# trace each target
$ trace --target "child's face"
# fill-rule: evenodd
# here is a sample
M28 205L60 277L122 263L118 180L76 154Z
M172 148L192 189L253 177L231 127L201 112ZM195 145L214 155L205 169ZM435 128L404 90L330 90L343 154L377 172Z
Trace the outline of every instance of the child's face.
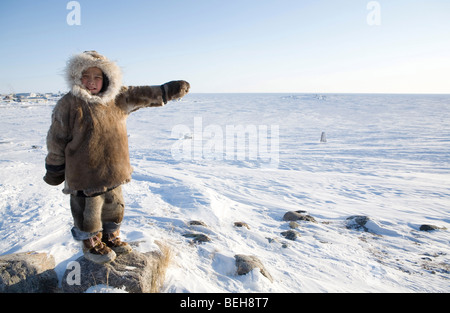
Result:
M99 68L93 67L91 67L84 71L82 75L81 81L84 86L89 90L92 95L96 95L97 94L101 91L103 84L103 77L102 72Z

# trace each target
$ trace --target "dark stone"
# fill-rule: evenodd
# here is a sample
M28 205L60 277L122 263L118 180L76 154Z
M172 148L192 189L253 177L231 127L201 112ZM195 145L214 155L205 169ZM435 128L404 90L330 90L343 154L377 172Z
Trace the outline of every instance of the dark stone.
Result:
M353 229L360 230L368 231L368 229L369 228L365 227L366 223L370 220L370 218L366 216L358 216L354 215L356 216L351 216L346 219L347 221L346 227L349 229Z
M313 216L301 214L305 212L306 211L289 211L283 216L283 220L286 221L295 221L300 220L312 222L317 223Z
M193 242L196 243L206 242L210 242L211 240L207 235L198 233L187 233L182 235L185 237L192 238L193 238Z
M295 240L298 236L298 233L292 230L287 230L289 231L282 232L281 235L282 235L287 239L291 240Z
M441 229L440 227L433 225L424 224L420 226L419 230L422 231L432 231Z
M236 222L235 221L234 226L239 227L246 227L247 229L251 229L250 228L247 223L243 222Z
M193 220L189 222L189 225L197 225L207 227L207 226L204 222L195 220Z
M244 275L248 273L254 269L255 268L259 268L262 275L269 279L273 283L273 279L270 274L265 268L260 260L256 256L248 255L235 255L235 263L237 267L237 274L240 275Z

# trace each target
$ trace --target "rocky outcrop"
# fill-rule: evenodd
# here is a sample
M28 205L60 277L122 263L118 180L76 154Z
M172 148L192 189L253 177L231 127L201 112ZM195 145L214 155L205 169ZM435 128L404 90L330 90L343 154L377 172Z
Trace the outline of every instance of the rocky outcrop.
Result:
M125 255L120 255L113 262L105 264L96 264L81 257L75 261L71 262L63 276L61 284L62 291L66 293L80 293L84 292L89 288L95 285L104 285L120 289L123 289L129 293L145 293L158 292L164 281L165 274L170 258L170 251L167 249L160 252L152 252L142 253L135 251Z
M55 263L54 257L45 253L30 252L25 253L19 253L0 256L0 293L51 293L57 291L58 285L57 273L54 271Z

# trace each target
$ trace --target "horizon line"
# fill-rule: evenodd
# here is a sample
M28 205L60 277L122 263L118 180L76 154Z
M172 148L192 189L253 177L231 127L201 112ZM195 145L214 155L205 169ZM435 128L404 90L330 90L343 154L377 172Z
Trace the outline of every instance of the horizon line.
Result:
M340 94L368 95L450 95L450 92L446 93L419 92L413 92L409 93L405 92L316 92L308 91L302 92L298 91L292 92L287 91L285 92L258 92L254 91L244 92L232 92L234 91L226 92L191 92L188 94L323 94L327 95ZM28 93L45 94L49 93L58 94L56 93L66 94L71 91L66 91L62 92L60 91L56 92L52 91L48 92L32 91L26 92L14 92L0 93L0 95L6 95Z

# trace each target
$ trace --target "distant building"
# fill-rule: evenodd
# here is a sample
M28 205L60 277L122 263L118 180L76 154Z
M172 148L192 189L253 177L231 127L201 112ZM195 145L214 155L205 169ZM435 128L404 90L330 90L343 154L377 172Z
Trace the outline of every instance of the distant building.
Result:
M14 102L16 100L14 96L15 95L10 94L9 95L5 95L2 100L4 102Z
M36 93L19 93L15 94L16 98L20 99L29 98L33 98L37 96Z
M41 96L38 96L34 97L29 97L25 99L22 99L22 101L26 102L43 103L47 103L48 101L49 100L45 97Z
M4 95L0 95L0 100L7 103L10 102L19 102L40 103L46 103L50 100L55 101L64 95L61 92L57 93L35 93L31 92L29 93L21 93Z

